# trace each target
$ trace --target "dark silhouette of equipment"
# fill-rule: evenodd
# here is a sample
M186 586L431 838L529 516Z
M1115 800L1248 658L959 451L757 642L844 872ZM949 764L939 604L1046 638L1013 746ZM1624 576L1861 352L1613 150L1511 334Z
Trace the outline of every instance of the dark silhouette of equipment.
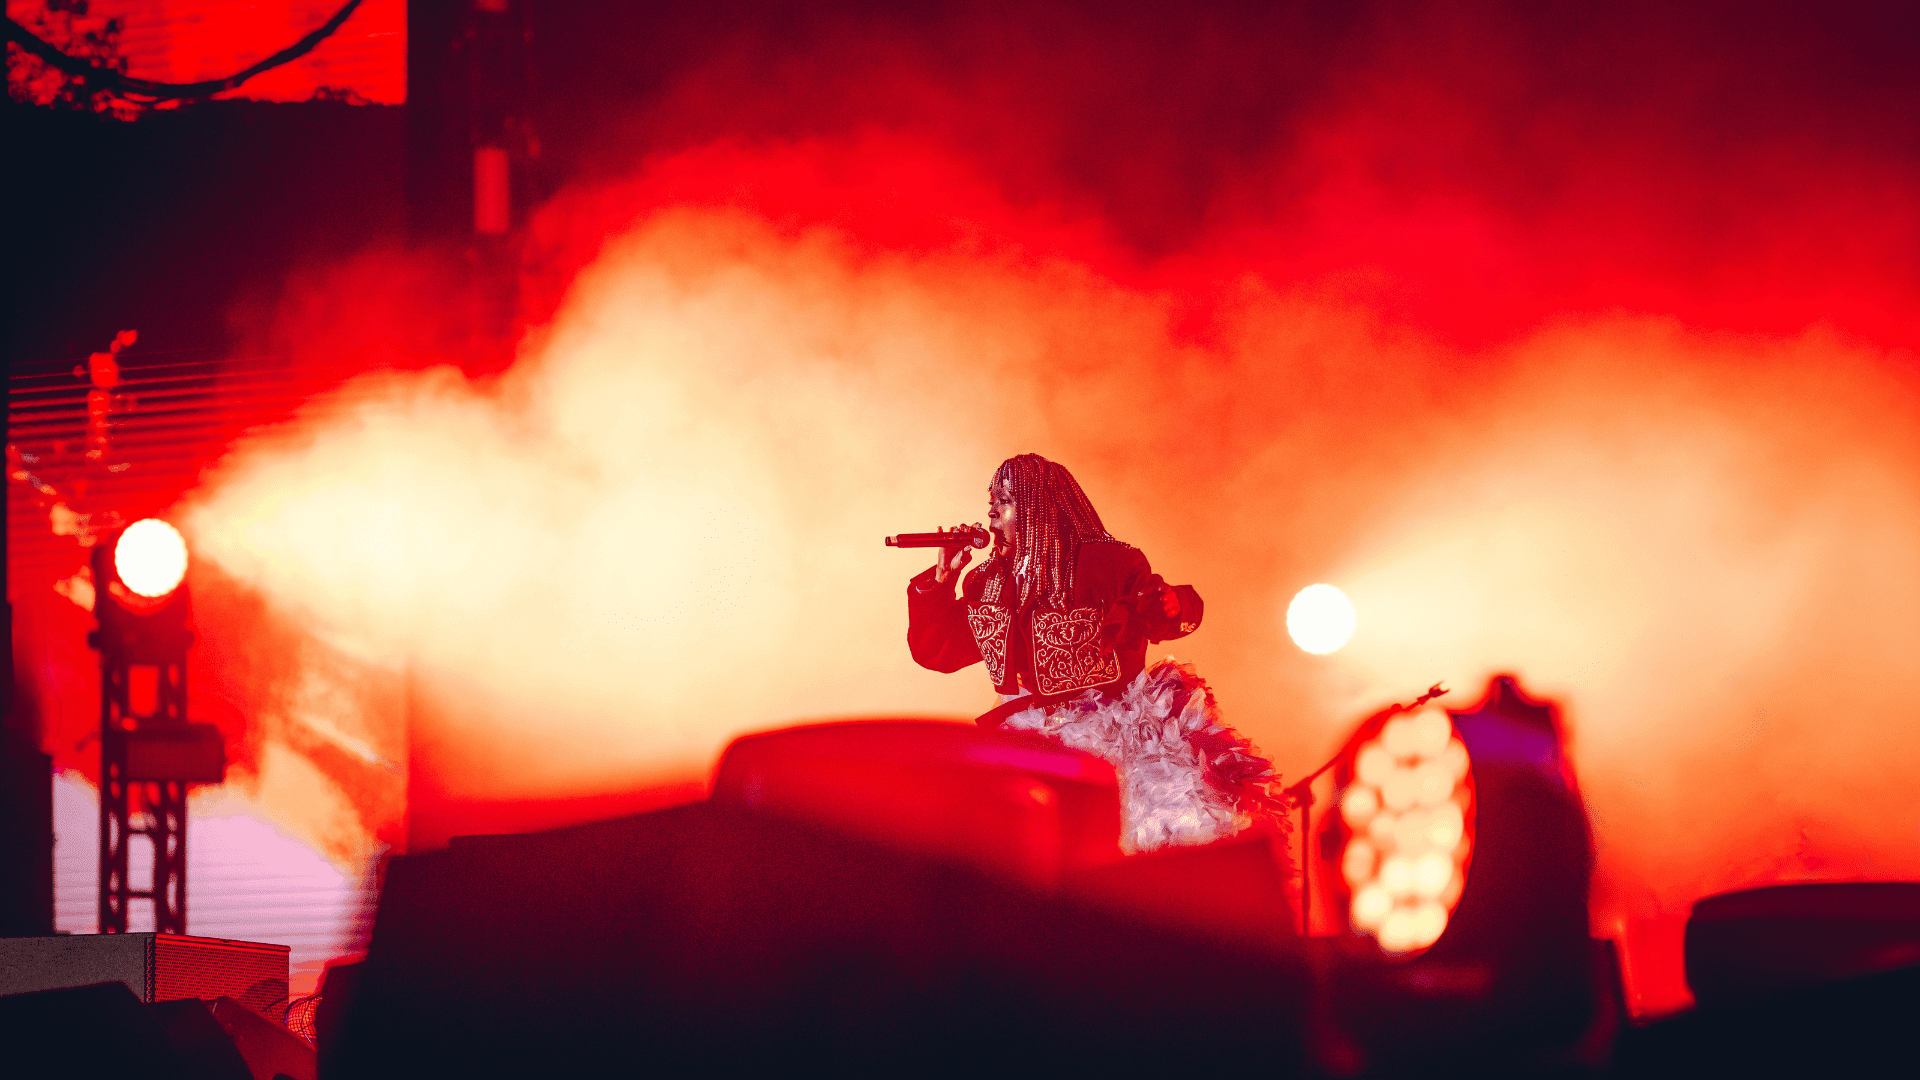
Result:
M1110 765L1042 739L948 722L876 721L816 725L741 738L723 756L709 801L614 821L536 834L455 838L447 849L392 859L365 962L330 973L317 1025L327 1072L355 1076L579 1074L619 1062L656 1071L973 1075L1005 1071L1195 1071L1291 1075L1303 1068L1307 970L1292 928L1284 854L1269 836L1121 859L1117 786Z
M1760 1001L1806 987L1920 965L1920 882L1790 883L1726 893L1696 902L1686 926L1685 957L1687 980L1699 1006L1710 1007Z
M470 3L420 3L407 5L407 199L411 233L419 243L456 245L462 253L460 288L449 294L448 310L464 315L469 347L468 370L499 370L512 361L511 330L519 298L515 233L547 193L541 173L541 140L534 126L530 11L524 0L476 0Z
M943 859L926 857L779 816L704 802L615 822L539 834L478 839L390 862L370 947L327 1069L355 1077L596 1075L608 1070L721 1075L809 1073L972 1076L1015 1069L1068 1075L1093 1070L1297 1074L1302 1064L1305 970L1296 952L1222 940Z
M1292 952L1300 947L1291 903L1290 870L1284 838L1257 828L1235 838L1194 847L1170 847L1080 871L1066 878L1063 888L1075 898L1134 919L1177 927L1212 939L1247 942L1255 947Z
M1687 977L1698 1004L1694 1010L1624 1034L1614 1072L1620 1077L1673 1078L1718 1075L1747 1077L1911 1075L1917 1066L1910 1028L1920 1007L1920 883L1902 882L1792 883L1726 893L1697 901L1687 923L1685 951Z
M329 1077L345 1075L337 1064L337 1050L341 1034L355 998L363 961L354 960L329 964L321 980L312 1018L313 1036L321 1069Z
M1871 1077L1913 1075L1917 1059L1912 1036L1913 1017L1920 1012L1920 966L1912 966L1837 982L1804 986L1761 1000L1701 1005L1692 1011L1623 1033L1611 1074L1624 1080L1691 1080L1698 1077Z
M278 1015L288 1001L290 949L285 945L149 933L107 935L54 935L0 939L0 995L82 986L102 982L121 982L143 1002L227 996L263 1014Z
M37 731L9 723L0 723L0 937L53 933L53 877L52 758L38 746Z
M1468 753L1477 806L1473 856L1460 897L1443 934L1426 952L1406 961L1383 958L1369 938L1341 937L1343 961L1331 967L1331 1013L1365 1058L1369 1075L1479 1074L1597 1068L1604 1065L1611 1041L1601 1036L1618 1028L1620 996L1608 949L1589 937L1588 892L1593 855L1585 812L1563 753L1556 709L1524 694L1512 676L1496 676L1477 707L1449 715Z
M1282 839L1258 829L1232 841L1123 858L1118 846L1121 818L1115 772L1107 762L1034 734L993 730L941 721L882 720L818 724L741 737L727 749L716 772L711 801L820 825L921 856L955 861L1032 887L1061 890L1096 905L1214 936L1256 939L1274 947L1292 947L1296 937L1287 885L1291 870Z
M198 1080L317 1080L318 1070L314 1047L267 1017L225 996L209 1000L194 998L155 1003L147 1008L157 1017L170 1046Z
M10 1075L78 1080L112 1080L123 1077L139 1077L143 1080L197 1080L168 1041L159 1018L122 982L103 983L0 997L0 1044L5 1046L5 1063Z
M143 1003L123 982L109 982L0 997L0 1045L4 1045L9 1076L111 1080L132 1076L154 1080L317 1080L314 1049L273 1021L227 997Z
M91 557L98 628L89 635L88 644L99 651L101 667L99 929L101 933L126 933L130 901L147 900L153 904L155 930L167 934L186 934L187 873L187 788L190 783L218 783L224 779L224 745L216 727L188 722L187 655L193 641L189 592L184 580L163 596L147 598L125 587L115 567L114 543L97 543ZM131 839L142 835L150 841L153 863L150 888L135 889L130 871Z

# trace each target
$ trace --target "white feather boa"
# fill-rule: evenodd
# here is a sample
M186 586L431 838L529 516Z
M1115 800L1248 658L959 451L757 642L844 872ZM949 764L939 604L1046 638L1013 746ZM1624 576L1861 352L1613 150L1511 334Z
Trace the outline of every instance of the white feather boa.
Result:
M1123 815L1121 848L1130 854L1173 845L1199 845L1234 835L1258 818L1271 827L1285 830L1288 818L1270 791L1279 776L1248 742L1221 722L1209 688L1190 668L1168 657L1144 669L1117 698L1106 698L1091 690L1072 700L1017 712L1001 722L1001 729L1043 733L1068 747L1097 755L1114 766L1119 781Z

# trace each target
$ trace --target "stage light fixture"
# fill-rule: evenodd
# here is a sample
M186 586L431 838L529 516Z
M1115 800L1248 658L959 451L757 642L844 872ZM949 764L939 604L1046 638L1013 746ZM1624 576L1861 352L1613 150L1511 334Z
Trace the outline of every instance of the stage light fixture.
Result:
M1330 762L1337 802L1317 835L1332 909L1345 912L1351 933L1341 935L1328 996L1335 1025L1353 1039L1358 1057L1348 1072L1372 1075L1525 1075L1602 1072L1620 998L1612 950L1590 937L1587 891L1592 869L1591 841L1553 704L1525 696L1512 676L1498 675L1479 704L1459 713L1429 705L1439 686L1410 706L1395 705L1364 720Z
M144 598L157 599L171 593L184 578L188 561L187 548L181 535L171 524L156 518L146 518L135 522L124 530L114 547L114 567L121 583L130 591Z
M1356 613L1350 601L1338 588L1327 584L1313 584L1301 590L1294 596L1287 610L1286 623L1290 637L1304 651L1321 655L1336 651L1351 638L1357 623Z
M1440 938L1463 891L1473 848L1474 791L1467 752L1443 709L1431 706L1388 718L1359 742L1337 804L1348 837L1337 861L1346 887L1348 920L1354 931L1371 936L1390 957L1416 956Z
M224 740L217 727L188 719L187 659L193 641L186 547L178 531L159 519L144 518L93 547L90 557L97 627L88 634L88 645L100 652L101 669L100 933L127 932L130 902L149 899L154 905L153 927L161 933L186 934L186 859L187 789L193 783L221 783L225 774ZM144 887L135 887L131 841L138 836L153 859L152 873L138 875ZM138 683L151 692L135 692Z

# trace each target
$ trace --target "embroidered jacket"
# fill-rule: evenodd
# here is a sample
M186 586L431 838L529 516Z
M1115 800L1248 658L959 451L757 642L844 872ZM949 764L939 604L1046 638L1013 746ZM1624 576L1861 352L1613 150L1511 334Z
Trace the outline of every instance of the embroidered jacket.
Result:
M909 586L909 648L917 664L935 671L952 672L983 661L998 692L1012 695L1022 686L1043 698L1065 699L1092 687L1107 695L1119 694L1144 667L1146 644L1180 638L1198 628L1203 612L1202 600L1189 585L1172 586L1179 599L1179 613L1169 618L1162 607L1161 590L1167 587L1140 550L1118 542L1086 542L1077 551L1072 594L1066 608L1054 608L1041 597L1022 609L1013 580L982 565L966 575L958 597L953 582L936 583L932 567L915 577Z

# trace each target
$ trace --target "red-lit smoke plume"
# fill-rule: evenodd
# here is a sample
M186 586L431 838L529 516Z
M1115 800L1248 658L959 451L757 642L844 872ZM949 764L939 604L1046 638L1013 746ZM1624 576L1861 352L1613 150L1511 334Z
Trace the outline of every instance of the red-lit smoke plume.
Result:
M1293 775L1317 765L1360 716L1440 680L1468 692L1502 669L1563 703L1600 853L1600 929L1626 932L1641 1008L1682 1001L1670 929L1697 895L1800 876L1920 875L1904 789L1920 751L1908 714L1920 689L1920 391L1914 376L1914 169L1851 129L1796 120L1776 139L1707 131L1703 67L1678 57L1614 101L1592 51L1569 45L1527 55L1507 34L1429 21L1439 45L1382 29L1273 140L1212 162L1202 210L1142 232L1160 175L1145 161L1138 187L1059 165L1072 93L1023 115L1009 106L1024 76L933 75L897 42L860 72L869 96L916 102L958 134L936 138L915 120L784 137L770 116L784 68L717 90L737 58L687 78L648 121L681 141L623 180L579 185L543 208L528 231L528 336L505 376L473 382L452 368L365 376L235 450L194 497L185 522L197 553L328 647L390 663L412 704L385 713L434 728L457 794L478 798L596 793L701 776L731 735L806 718L867 713L970 714L990 702L983 678L921 672L904 654L902 586L920 558L881 548L882 534L980 518L986 480L1001 457L1033 450L1072 466L1111 529L1209 598L1207 627L1176 651L1210 678L1229 717ZM298 299L297 347L314 357L383 345L410 332L386 282L420 271L400 257L368 259ZM1327 658L1294 649L1282 624L1288 597L1312 580L1344 587L1360 611L1353 643ZM807 91L855 115L852 80ZM1006 146L978 138L992 105ZM1153 127L1151 149L1182 144Z

